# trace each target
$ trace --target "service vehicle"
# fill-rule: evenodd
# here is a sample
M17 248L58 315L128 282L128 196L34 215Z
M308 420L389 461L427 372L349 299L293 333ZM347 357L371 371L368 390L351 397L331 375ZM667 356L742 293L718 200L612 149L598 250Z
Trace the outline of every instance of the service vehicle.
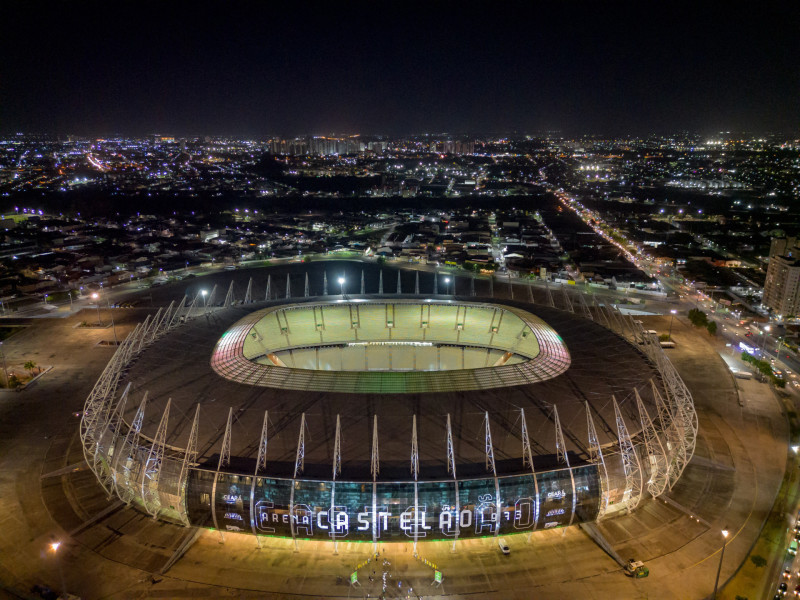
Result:
M649 570L642 561L637 561L634 559L629 559L629 560L625 567L625 574L630 577L639 578L643 578L649 576Z

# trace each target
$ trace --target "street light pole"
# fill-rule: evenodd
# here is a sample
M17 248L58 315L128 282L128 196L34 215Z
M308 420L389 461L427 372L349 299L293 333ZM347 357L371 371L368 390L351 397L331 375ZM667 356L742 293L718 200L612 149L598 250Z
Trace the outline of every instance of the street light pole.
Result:
M96 293L92 293L91 298L95 300L96 302L97 320L98 318L98 326L102 326L102 322L100 317L99 304L100 304L99 299L99 294L95 292Z
M765 353L765 350L766 342L768 335L769 330L770 332L770 326L765 326L763 329L762 347L761 349L762 357Z
M446 292L448 292L450 285L451 279L448 277L446 277L445 280L446 288Z
M338 280L339 285L340 283L340 288L342 297L344 298L344 289L343 287L345 282L345 278L343 277L339 277Z
M111 321L112 329L115 345L115 347L119 345L118 339L116 333L115 327L115 323L113 318L113 314L111 310L110 303L107 295L106 294L107 307L109 315Z
M673 321L674 317L677 312L677 310L675 309L671 309L670 311L671 315L669 331L668 337L671 342L671 333Z
M727 526L722 529L723 542L720 559L717 572L716 577L713 595L713 599L716 600L717 596L718 585L723 561L724 557L724 553L726 545L729 532Z

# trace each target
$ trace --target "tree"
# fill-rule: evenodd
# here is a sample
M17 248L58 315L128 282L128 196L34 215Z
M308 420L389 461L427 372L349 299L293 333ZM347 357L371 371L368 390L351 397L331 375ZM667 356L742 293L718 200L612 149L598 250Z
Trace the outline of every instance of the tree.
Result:
M716 335L717 331L717 326L716 322L712 321L707 324L707 329L710 335Z
M31 376L33 371L37 366L34 361L30 360L26 362L25 362L23 366L28 371Z
M385 265L387 261L385 256L381 255L382 256L378 256L377 261L376 260L378 266L383 266Z
M698 309L690 309L687 314L690 321L695 327L707 327L709 322L705 313Z

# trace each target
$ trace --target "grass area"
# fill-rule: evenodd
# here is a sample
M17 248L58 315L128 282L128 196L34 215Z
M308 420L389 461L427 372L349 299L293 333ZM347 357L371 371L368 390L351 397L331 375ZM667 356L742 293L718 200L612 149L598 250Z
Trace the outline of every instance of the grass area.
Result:
M0 341L5 340L15 333L19 332L27 326L16 326L14 327L0 327Z

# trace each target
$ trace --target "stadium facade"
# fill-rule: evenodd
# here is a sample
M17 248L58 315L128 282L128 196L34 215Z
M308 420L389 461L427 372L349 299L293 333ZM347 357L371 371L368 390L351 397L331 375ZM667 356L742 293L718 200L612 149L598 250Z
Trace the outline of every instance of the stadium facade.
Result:
M214 291L205 303L199 293L146 318L121 344L88 397L81 423L81 436L87 461L106 490L153 516L173 522L228 531L315 540L372 542L450 540L534 531L593 521L636 508L646 497L658 497L676 483L694 450L697 422L691 396L658 343L633 318L566 289L528 288L528 302L471 296L403 294L310 295L307 275L304 295L274 299L253 302L252 278L241 300L234 299L234 284L218 307Z

